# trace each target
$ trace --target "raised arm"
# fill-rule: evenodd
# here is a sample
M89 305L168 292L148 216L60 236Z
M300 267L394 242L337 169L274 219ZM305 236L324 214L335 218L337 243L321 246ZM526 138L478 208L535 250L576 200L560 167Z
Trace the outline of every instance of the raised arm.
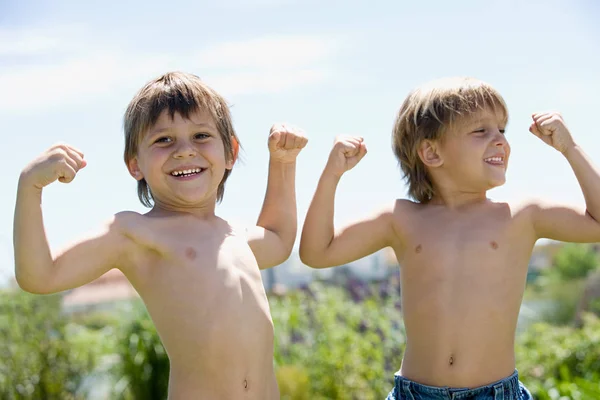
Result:
M41 206L42 188L56 180L66 183L71 182L78 171L86 165L81 152L67 145L59 145L53 147L27 166L21 175L19 182L14 220L14 242L15 274L18 283L23 290L34 293L43 294L54 293L82 285L95 279L116 265L119 259L124 241L117 234L113 224L108 224L100 232L76 243L54 256L51 254L44 228Z
M304 223L300 245L300 257L304 264L314 268L323 268L340 265L353 261L373 253L389 245L393 234L393 225L392 220L393 208L385 209L367 218L350 225L336 232L334 225L334 213L335 193L342 174L352 168L363 158L367 151L362 138L352 137L337 138L319 182Z
M274 125L271 129L268 142L270 154L267 189L263 205L256 226L248 230L248 242L261 269L269 268L280 264L289 258L296 238L297 230L297 213L295 187L296 160L298 155L307 143L307 139L299 129L283 125Z
M563 154L571 166L579 183L585 199L587 210L579 210L569 207L546 204L536 205L533 209L533 222L536 233L539 238L546 238L568 242L578 242L585 243L600 242L600 171L577 144L573 139L560 114L554 112L534 114L530 131Z

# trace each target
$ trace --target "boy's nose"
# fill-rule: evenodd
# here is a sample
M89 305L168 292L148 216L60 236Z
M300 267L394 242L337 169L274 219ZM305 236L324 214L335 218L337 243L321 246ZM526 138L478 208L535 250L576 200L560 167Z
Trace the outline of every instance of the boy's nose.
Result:
M173 155L175 159L179 159L189 157L194 157L198 154L197 153L196 149L192 146L188 144L181 144L176 150Z
M507 145L508 142L504 134L503 134L499 131L498 131L495 136L494 141L496 146L502 146Z

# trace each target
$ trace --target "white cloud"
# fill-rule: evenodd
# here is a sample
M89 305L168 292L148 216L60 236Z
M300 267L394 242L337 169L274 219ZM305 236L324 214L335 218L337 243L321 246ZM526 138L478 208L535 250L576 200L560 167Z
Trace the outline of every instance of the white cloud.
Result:
M0 29L0 56L21 56L42 55L59 52L72 51L77 48L81 48L83 43L80 39L83 35L83 27L78 25L67 25L49 28L19 29L14 30Z
M56 48L58 45L58 39L50 37L30 35L29 36L16 38L8 35L0 31L0 55L24 55L44 53Z
M199 54L196 59L202 67L213 68L258 68L275 69L290 68L310 65L327 58L336 47L336 41L332 39L310 36L288 36L286 37L277 37L254 39L246 41L224 43L212 46Z
M249 73L226 74L211 76L204 78L206 82L220 92L228 96L252 93L267 93L280 92L295 87L318 83L324 81L327 75L323 70L315 69L297 69L299 70L277 71L265 71Z
M80 102L90 97L108 94L117 87L140 74L149 73L149 65L154 69L161 64L158 60L140 58L136 60L125 58L117 54L99 54L89 57L74 58L55 65L34 65L23 68L16 68L10 71L0 73L0 111L15 111L30 110L42 107L52 107Z
M210 46L196 54L181 56L170 54L137 55L114 50L99 50L92 54L72 55L59 62L52 63L19 65L11 68L0 69L0 112L27 112L37 109L63 106L85 102L89 99L109 95L120 88L141 85L140 76L146 80L168 70L181 69L196 73L217 89L229 95L280 91L320 82L327 78L326 65L329 56L335 49L335 41L315 37L289 36L233 42ZM59 43L32 40L29 50L48 49Z

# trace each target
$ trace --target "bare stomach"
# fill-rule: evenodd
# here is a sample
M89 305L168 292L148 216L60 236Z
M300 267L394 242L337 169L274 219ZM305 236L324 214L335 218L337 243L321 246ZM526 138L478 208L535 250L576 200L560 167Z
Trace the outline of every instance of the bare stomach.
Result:
M179 335L174 335L175 331L169 331L164 340L165 348L170 358L169 400L188 399L232 399L263 400L278 399L278 392L273 363L273 340L272 323L265 319L264 324L246 322L254 329L248 330L241 326L202 334L197 330L191 330ZM189 333L194 331L196 335Z
M515 369L514 340L514 325L510 321L498 322L482 316L469 321L461 320L450 322L444 318L435 320L415 322L406 321L407 329L407 343L400 374L408 379L423 384L436 387L473 388L495 382L512 374Z
M267 400L279 398L273 363L273 324L265 301L258 304L249 303L240 304L231 296L227 297L223 296L216 300L217 306L198 311L195 303L179 301L179 307L166 301L161 303L165 310L177 310L177 312L154 312L154 307L149 309L170 360L169 400L188 399L228 399ZM193 318L183 317L196 314L201 315Z
M216 399L275 400L279 400L279 392L273 369L272 361L261 366L256 365L254 370L235 364L228 364L234 368L220 369L226 366L218 366L219 362L215 359L214 372L209 372L204 368L187 368L172 362L169 380L169 400L206 399Z

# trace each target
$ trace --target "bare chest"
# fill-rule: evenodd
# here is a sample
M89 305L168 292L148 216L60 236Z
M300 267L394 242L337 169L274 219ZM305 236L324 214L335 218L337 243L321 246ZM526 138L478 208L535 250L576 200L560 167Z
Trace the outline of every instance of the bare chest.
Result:
M491 209L482 211L473 215L443 215L429 219L421 218L408 229L403 249L397 252L401 264L407 268L427 269L440 278L449 275L456 276L462 273L469 276L480 275L490 277L496 276L501 280L507 274L514 273L515 268L522 269L526 267L534 241L526 234L524 224L517 218L513 218L510 213Z

